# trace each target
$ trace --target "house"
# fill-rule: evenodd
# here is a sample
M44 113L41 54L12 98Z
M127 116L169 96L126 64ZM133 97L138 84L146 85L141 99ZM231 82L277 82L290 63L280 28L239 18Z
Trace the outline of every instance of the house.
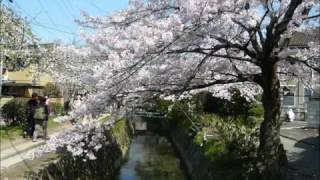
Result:
M23 97L31 97L32 93L35 93L42 94L42 90L44 86L48 83L54 83L52 79L46 74L38 73L37 70L37 65L33 65L24 69L16 71L9 69L11 68L6 68L2 71L4 72L3 76L2 91L2 95L6 96Z
M5 96L22 97L31 97L32 93L35 93L42 94L42 90L44 86L48 83L54 83L53 79L50 78L49 75L40 72L37 64L33 64L25 68L18 70L13 69L15 68L9 67L4 67L2 70L2 90L1 95ZM41 44L42 47L47 48L53 48L55 44L49 43L51 44Z
M310 71L309 75L311 79L314 79L312 83L312 87L306 86L303 82L296 78L289 79L283 80L280 79L281 93L281 117L285 119L286 113L290 108L294 111L296 120L303 120L307 121L310 126L319 126L320 122L320 79L314 71ZM308 43L312 41L316 42L320 41L320 27L303 32L294 32L292 38L286 42L288 47L292 49L304 48L308 48Z

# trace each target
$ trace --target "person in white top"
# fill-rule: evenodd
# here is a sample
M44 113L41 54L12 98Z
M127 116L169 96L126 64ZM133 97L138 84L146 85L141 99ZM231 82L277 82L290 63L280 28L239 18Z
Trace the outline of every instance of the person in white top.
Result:
M45 104L48 105L49 105L49 98L46 94L45 99Z
M79 95L78 94L75 100L74 99L73 106L72 105L73 109L76 109L80 107L81 103L82 99L81 101L81 96Z
M289 109L286 114L287 116L287 121L292 122L294 121L295 115L292 109Z

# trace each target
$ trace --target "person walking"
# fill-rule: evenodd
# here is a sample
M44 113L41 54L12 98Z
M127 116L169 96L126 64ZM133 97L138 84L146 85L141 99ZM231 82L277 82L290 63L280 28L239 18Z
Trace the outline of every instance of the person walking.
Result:
M47 98L39 97L39 103L35 110L34 116L33 117L35 121L35 126L33 134L33 142L37 142L38 132L40 128L41 127L42 127L43 133L43 139L47 140L48 139L49 139L47 135L47 126L49 114L49 108L47 104L46 103L46 99Z
M295 118L295 115L292 109L290 108L286 113L286 117L288 122L293 122Z
M78 94L71 105L71 107L72 113L73 113L77 111L80 107L82 102L81 96L79 95ZM77 123L77 120L73 118L69 121L73 124ZM72 114L70 115L73 116Z
M38 99L37 101L38 96L37 93L33 93L32 96L32 97L27 103L27 107L26 111L27 115L27 125L24 131L23 136L25 139L27 136L32 137L33 135L35 123L35 121L33 117L35 112L35 110L38 105Z
M44 96L45 100L45 104L48 106L49 106L50 100L48 95Z
M77 95L76 98L73 103L72 108L74 110L78 109L81 105L82 101L81 97L82 99L81 95Z

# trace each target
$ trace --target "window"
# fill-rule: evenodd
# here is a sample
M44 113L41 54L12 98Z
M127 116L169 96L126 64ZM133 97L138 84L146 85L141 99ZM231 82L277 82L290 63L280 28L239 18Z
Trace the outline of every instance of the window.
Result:
M309 96L309 98L312 94L312 90L308 88L304 88L304 94L305 96Z
M294 106L294 95L290 96L284 96L283 99L283 105L286 106Z
M294 88L296 87L283 87L283 103L282 101L283 106L293 106L295 105L294 98L295 100L294 92Z

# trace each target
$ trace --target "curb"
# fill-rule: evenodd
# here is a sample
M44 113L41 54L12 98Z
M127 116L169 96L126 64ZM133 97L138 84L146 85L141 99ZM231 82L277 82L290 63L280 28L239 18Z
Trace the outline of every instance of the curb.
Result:
M316 149L318 149L317 146L319 145L312 143L311 143L301 140L294 138L284 135L279 134L281 135L280 136L294 141L303 143L304 144L311 146Z

